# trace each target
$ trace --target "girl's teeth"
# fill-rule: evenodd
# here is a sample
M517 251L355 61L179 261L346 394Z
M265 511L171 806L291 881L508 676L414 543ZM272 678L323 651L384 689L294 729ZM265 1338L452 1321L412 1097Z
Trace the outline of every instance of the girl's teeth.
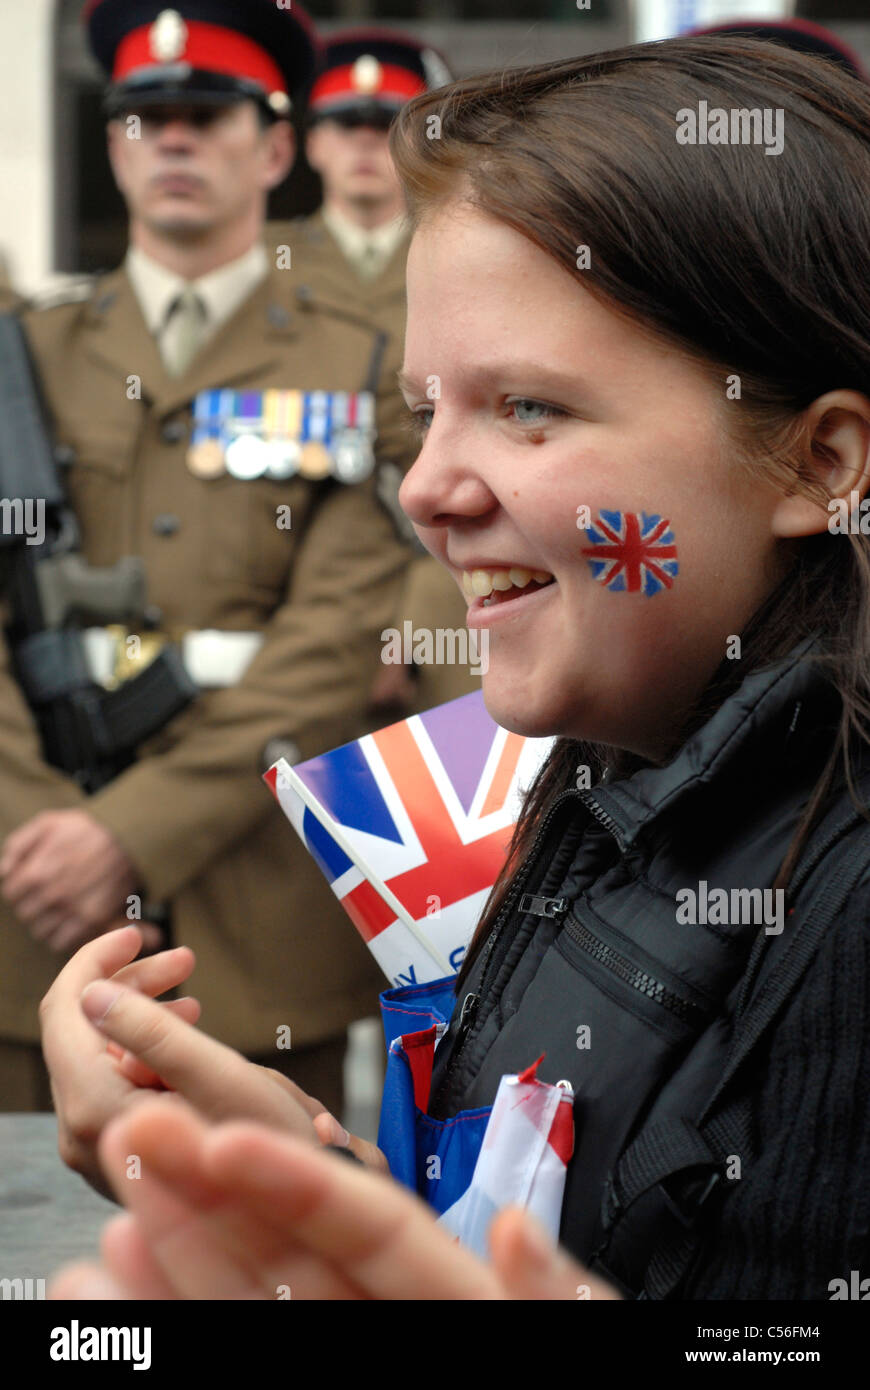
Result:
M554 577L546 571L531 571L522 567L513 567L507 570L500 569L491 572L480 569L469 572L463 570L462 585L467 598L477 597L494 602L492 595L498 592L506 592L513 587L524 589L533 580L537 583L543 585L550 583Z
M471 575L471 584L473 594L479 597L485 597L491 594L493 590L493 582L489 574L482 570L474 570Z

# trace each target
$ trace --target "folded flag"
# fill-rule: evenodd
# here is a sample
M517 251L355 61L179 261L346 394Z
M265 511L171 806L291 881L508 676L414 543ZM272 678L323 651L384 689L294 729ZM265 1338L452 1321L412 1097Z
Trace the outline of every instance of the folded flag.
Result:
M501 868L525 792L553 744L551 739L528 739L499 728L487 713L481 693L476 691L294 767L280 759L264 777L389 980L396 986L434 980L457 972L489 891Z
M556 1242L558 1240L568 1161L572 1155L574 1138L573 1091L567 1082L552 1085L538 1081L535 1074L541 1059L520 1074L502 1076L471 1179L460 1197L440 1216L440 1221L461 1243L484 1259L489 1257L488 1232L493 1217L507 1206L518 1206L531 1212Z
M495 1214L510 1204L531 1211L556 1242L559 1232L567 1169L574 1147L573 1092L567 1081L549 1085L536 1078L540 1060L519 1074L502 1076L493 1105L438 1119L428 1115L435 1049L446 1032L454 1003L452 978L432 984L384 991L380 1000L386 1038L390 1040L378 1143L395 1178L417 1192L430 1205L443 1225L463 1244L484 1258L488 1257L488 1229Z

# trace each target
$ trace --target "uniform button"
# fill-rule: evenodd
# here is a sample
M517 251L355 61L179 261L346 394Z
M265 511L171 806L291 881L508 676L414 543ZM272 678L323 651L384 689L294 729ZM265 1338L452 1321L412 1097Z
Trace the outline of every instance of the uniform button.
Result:
M269 322L273 327L282 328L288 326L291 320L291 315L284 307L276 303L268 305L267 316Z
M169 444L177 444L187 437L188 429L187 424L180 420L169 420L162 426L161 436L164 443Z
M146 606L143 612L143 626L146 631L155 631L159 630L163 621L163 612L157 605L151 604Z
M168 537L175 535L180 530L181 524L180 520L175 514L161 514L154 518L152 525L154 533L159 536Z

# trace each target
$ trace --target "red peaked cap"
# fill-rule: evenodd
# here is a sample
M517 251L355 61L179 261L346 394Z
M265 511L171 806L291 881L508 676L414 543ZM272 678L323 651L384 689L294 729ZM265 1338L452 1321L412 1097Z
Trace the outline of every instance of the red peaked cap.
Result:
M453 76L442 54L432 47L398 31L381 28L355 28L333 33L324 45L317 77L311 92L308 105L309 116L316 119L348 112L364 112L369 108L396 113L405 103L424 91L434 89L453 80Z
M297 0L290 7L279 0L177 0L168 6L164 0L89 0L83 14L92 49L111 82L106 101L109 112L175 100L207 104L224 104L247 98L257 99L272 115L287 116L293 99L299 100L312 82L319 61L321 46L309 17Z
M866 82L869 76L856 53L829 30L810 21L799 19L775 22L757 21L750 18L744 20L734 21L692 29L685 37L707 34L768 39L803 53L833 60Z

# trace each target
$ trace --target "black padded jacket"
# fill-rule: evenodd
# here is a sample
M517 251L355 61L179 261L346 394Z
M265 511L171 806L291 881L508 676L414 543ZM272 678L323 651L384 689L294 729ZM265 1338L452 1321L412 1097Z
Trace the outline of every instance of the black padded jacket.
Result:
M453 1021L436 1054L430 1112L443 1118L493 1101L499 1078L546 1054L538 1074L545 1081L569 1080L575 1089L575 1152L569 1166L561 1233L563 1243L583 1261L592 1257L599 1239L602 1195L614 1162L668 1088L680 1087L680 1105L705 1101L721 1069L752 945L760 935L776 939L775 898L765 900L768 916L758 921L757 902L738 890L770 888L803 808L830 751L840 702L802 646L785 662L750 675L668 765L560 797L461 991ZM749 1070L755 1157L719 1205L680 1297L711 1299L828 1299L853 1270L870 1280L870 826L862 825L858 845L869 863ZM736 910L724 923L701 905L714 888L724 888ZM799 892L783 929L793 930L805 908ZM677 921L677 903L690 918L686 888L695 893L696 921ZM820 868L823 881L842 849L835 845Z

